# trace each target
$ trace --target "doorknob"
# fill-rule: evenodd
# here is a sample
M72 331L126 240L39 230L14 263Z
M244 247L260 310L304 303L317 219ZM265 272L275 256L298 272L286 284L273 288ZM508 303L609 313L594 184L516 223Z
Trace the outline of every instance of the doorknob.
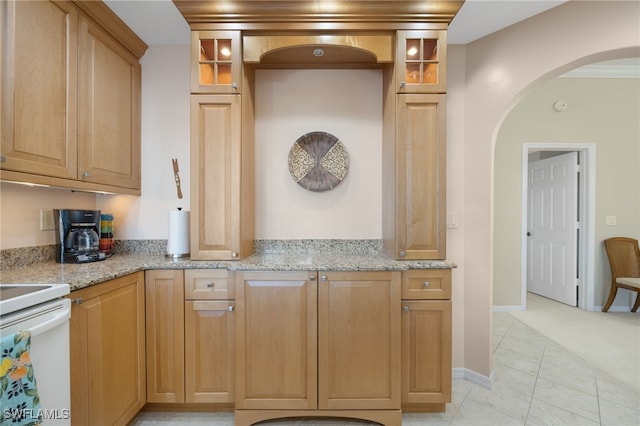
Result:
M526 236L527 234L527 236L531 236L531 232L527 232Z

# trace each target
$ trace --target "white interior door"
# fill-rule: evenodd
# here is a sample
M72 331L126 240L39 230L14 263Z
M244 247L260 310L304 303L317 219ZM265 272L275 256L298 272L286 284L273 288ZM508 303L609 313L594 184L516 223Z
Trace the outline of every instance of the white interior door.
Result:
M571 152L557 156L529 163L528 202L528 235L527 270L527 290L572 306L577 306L577 240L578 218L578 152Z

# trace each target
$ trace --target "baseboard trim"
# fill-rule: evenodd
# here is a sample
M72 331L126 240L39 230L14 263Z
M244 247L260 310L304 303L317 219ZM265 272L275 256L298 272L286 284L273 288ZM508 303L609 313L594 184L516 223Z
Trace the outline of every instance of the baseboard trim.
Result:
M465 368L459 367L461 368L453 368L452 374L454 379L464 379L483 387L486 389L491 390L495 381L495 373L492 371L489 377L482 375L472 370Z

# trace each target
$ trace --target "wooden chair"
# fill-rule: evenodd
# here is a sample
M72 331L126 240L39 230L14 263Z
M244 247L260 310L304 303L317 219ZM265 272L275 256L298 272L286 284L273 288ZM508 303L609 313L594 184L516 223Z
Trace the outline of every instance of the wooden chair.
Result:
M605 246L612 274L610 294L605 304L601 310L606 313L615 299L618 288L622 288L633 291L638 292L635 302L630 312L636 312L640 305L640 251L637 239L622 237L615 237L604 240Z

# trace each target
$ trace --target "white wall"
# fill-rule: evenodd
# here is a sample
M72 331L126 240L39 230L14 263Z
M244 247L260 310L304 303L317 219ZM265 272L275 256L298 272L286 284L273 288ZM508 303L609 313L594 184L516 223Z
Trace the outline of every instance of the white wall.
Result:
M524 143L578 143L595 145L596 210L595 215L595 307L601 307L608 296L610 285L610 271L602 240L617 235L640 239L640 168L637 163L640 156L640 79L616 78L555 78L538 84L508 115L498 133L495 152L494 275L494 306L520 306L521 288L521 244L523 236L521 231L522 203L522 151ZM559 99L566 101L569 107L563 112L555 112L551 105ZM615 306L629 305L629 295L622 290ZM617 226L605 226L605 218L609 214L617 217Z
M640 30L637 18L640 13L640 3L603 1L580 2L574 0L472 43L466 46L466 73L464 81L448 80L448 92L453 96L457 90L464 90L464 116L449 116L448 128L464 128L464 135L449 135L448 144L464 146L462 184L456 182L447 190L464 193L462 229L463 233L463 282L457 284L464 286L464 367L487 377L491 375L491 318L493 286L493 154L496 137L503 121L510 110L537 83L584 64L606 60L640 55Z
M305 239L321 238L344 239L380 239L381 235L382 74L381 70L256 70L255 132L256 136L256 239ZM313 131L329 132L344 144L349 156L349 170L344 180L332 190L321 192L308 191L297 184L291 177L288 167L289 150L298 138Z
M67 190L28 186L3 182L0 185L0 249L37 246L55 244L55 235L53 230L45 231L40 231L40 209L48 210L64 208L83 209L96 209L96 196L92 193L74 192Z
M190 134L190 55L189 46L158 46L150 47L141 60L142 70L142 183L142 197L124 195L106 196L98 196L98 208L105 212L114 213L114 235L116 239L168 239L168 212L179 207L189 211L190 205L190 158L189 154ZM178 158L183 198L179 200L173 176L172 158Z

